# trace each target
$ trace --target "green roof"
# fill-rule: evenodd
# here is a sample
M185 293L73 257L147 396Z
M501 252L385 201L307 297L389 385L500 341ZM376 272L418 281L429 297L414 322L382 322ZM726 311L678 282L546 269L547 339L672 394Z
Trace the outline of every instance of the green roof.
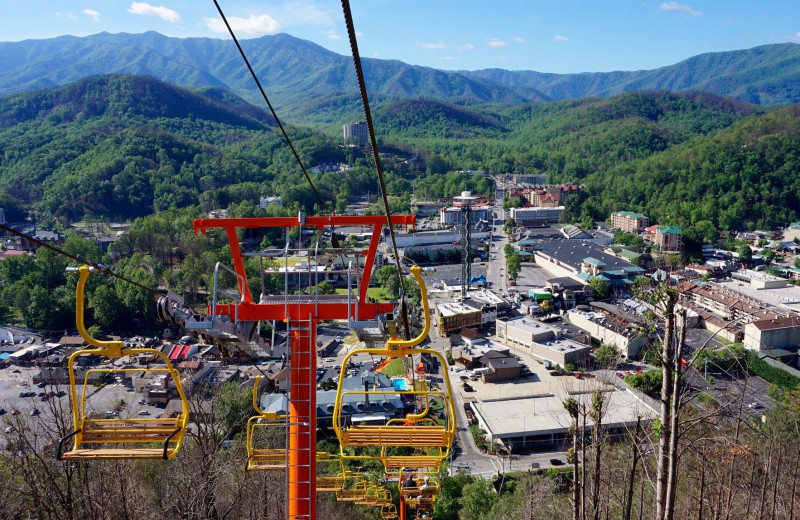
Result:
M682 230L679 228L675 226L659 226L657 229L663 234L675 234L682 235Z
M623 258L632 262L637 261L642 254L626 249L621 249L617 254Z
M582 260L585 262L599 267L601 266L605 266L606 264L599 260L592 257L587 257Z
M516 242L516 245L534 245L538 242L536 240L532 239L527 239Z
M638 219L647 218L646 216L641 214L629 211L618 211L613 213L613 215L616 215L626 217L632 219Z

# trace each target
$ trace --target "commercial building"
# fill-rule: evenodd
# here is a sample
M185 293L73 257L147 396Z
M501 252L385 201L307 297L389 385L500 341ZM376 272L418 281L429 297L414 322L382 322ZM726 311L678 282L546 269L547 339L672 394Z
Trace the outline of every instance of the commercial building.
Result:
M273 195L260 198L259 206L263 209L267 209L271 205L275 205L279 207L284 207L282 196Z
M770 309L762 302L735 291L723 284L709 283L702 286L686 281L677 285L680 295L680 302L703 309L729 322L749 323L753 321L768 320L779 318L780 314Z
M592 242L580 240L570 241L542 241L538 242L534 250L534 261L548 271L559 277L567 277L582 283L587 283L596 277L608 282L612 288L629 286L636 277L645 274L645 270L623 259L606 253L601 246Z
M432 245L461 243L462 235L456 228L452 230L406 232L399 232L395 234L396 242L398 248ZM476 231L471 233L472 240L483 240L489 237L489 232L482 232Z
M638 233L643 232L649 225L649 218L646 216L638 213L627 211L619 211L611 214L611 228L630 233Z
M528 226L542 226L548 223L558 222L564 210L564 206L559 206L555 207L510 208L510 218L519 226L525 227Z
M592 311L583 311L572 309L568 311L568 320L574 325L589 333L593 339L600 343L615 346L622 357L629 359L637 357L646 342L647 336L642 333L639 320L630 315L627 320L624 313L613 314L596 308Z
M496 324L496 332L498 341L516 351L520 351L539 359L563 366L567 363L582 364L587 360L590 348L586 334L578 338L585 342L579 342L566 337L564 331L561 327L541 322L541 321L525 317L519 317L511 319L497 319Z
M564 406L564 400L571 396L579 401L591 399L592 392L584 392L559 395L552 393L543 394L530 397L489 399L471 401L470 406L481 429L487 432L487 441L502 443L513 453L524 448L560 448L570 445L572 420ZM602 420L603 428L610 437L621 437L634 428L638 420L648 423L657 417L656 411L638 399L634 394L603 385L598 387L602 393L605 403L605 413ZM587 416L587 431L591 431L595 423ZM587 407L591 406L587 400Z
M464 212L462 207L455 206L439 208L439 217L441 225L462 225ZM482 203L470 207L470 225L473 226L482 221L488 221L492 219L492 207L487 203Z
M676 253L682 251L682 230L675 226L663 226L656 225L645 228L645 239L657 247L661 252L668 253Z
M547 174L514 174L512 177L512 182L516 185L522 184L545 185L547 180Z
M482 313L481 309L459 302L437 302L435 305L436 317L440 333L450 333L458 331L465 327L474 327L482 325Z
M366 147L368 140L368 128L366 122L359 122L343 125L343 133L344 143L351 146Z
M800 315L780 318L770 319L754 321L744 326L744 336L743 343L745 347L751 350L758 351L777 349L792 348L796 349L800 344Z

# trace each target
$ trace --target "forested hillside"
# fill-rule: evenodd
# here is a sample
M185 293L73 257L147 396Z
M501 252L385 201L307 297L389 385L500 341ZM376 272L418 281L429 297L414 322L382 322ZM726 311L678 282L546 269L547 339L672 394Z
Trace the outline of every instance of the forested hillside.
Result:
M627 92L648 90L703 91L761 105L784 105L800 102L800 44L784 43L734 51L704 54L651 70L554 74L545 72L490 69L475 71L449 71L411 65L395 60L363 59L364 72L373 100L422 99L462 105L489 104L511 105L592 97L613 97ZM63 36L50 39L0 43L0 95L64 85L94 74L122 73L148 75L178 86L225 88L254 103L261 101L259 95L233 44L228 39L167 37L154 31L141 34L101 33L84 37ZM337 54L313 43L284 33L245 40L243 45L259 77L282 116L304 124L338 126L360 116L356 79L351 57Z
M388 101L375 103L374 114L382 150L419 160L405 165L386 160L390 194L398 195L396 208L407 210L414 182L421 196L453 196L458 188L472 187L488 194L489 188L464 179L437 180L437 176L453 170L483 170L493 173L540 171L548 174L550 180L584 182L588 190L568 208L571 218L605 219L610 211L624 209L645 211L659 222L676 224L691 230L697 224L725 229L775 225L797 218L797 107L769 111L712 94L627 93L610 99L592 99L516 106L460 107L432 101ZM0 201L12 220L30 214L72 222L83 218L130 219L166 209L198 206L208 211L245 201L255 206L260 196L281 195L289 206L313 211L317 201L268 113L215 86L192 92L141 76L97 76L58 88L0 98ZM340 138L290 126L290 133L306 167L323 162L347 162L355 167L345 172L317 174L314 180L326 206L342 210L352 196L378 192L372 159L361 151L339 147Z
M202 193L211 198L216 190L227 190L229 186L245 182L259 184L277 180L274 187L264 186L265 193L274 191L292 201L313 207L313 193L293 182L302 175L279 134L273 131L272 117L229 93L216 90L193 92L142 76L97 76L60 88L10 96L0 100L0 147L5 152L0 159L0 187L5 193L6 203L15 213L37 211L41 216L78 220L87 215L116 219L128 219L165 209L199 204ZM343 155L329 138L300 129L294 129L298 149L308 163L345 160Z

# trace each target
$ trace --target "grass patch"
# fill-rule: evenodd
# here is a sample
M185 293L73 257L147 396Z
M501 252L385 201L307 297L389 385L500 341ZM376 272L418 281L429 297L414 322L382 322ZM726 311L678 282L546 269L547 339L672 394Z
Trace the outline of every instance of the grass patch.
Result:
M307 260L309 259L306 257L289 256L288 259L288 266L293 267L297 265L303 260ZM279 267L284 267L286 264L286 257L277 257L273 259Z
M712 396L704 392L697 394L696 401L701 404L710 407L715 407L719 404Z
M404 366L402 358L397 358L389 362L389 364L380 372L388 377L401 376L405 376L406 374L405 366Z
M367 289L367 296L376 300L380 302L389 302L390 300L386 298L383 292L383 289L379 287L371 287ZM347 294L347 288L340 288L336 290L336 294L343 295Z

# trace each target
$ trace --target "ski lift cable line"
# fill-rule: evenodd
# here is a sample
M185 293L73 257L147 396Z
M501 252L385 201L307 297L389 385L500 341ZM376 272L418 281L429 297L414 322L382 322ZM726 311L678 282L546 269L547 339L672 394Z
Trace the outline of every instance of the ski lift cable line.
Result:
M39 246L52 251L60 255L68 258L82 265L86 265L98 271L116 278L152 293L157 298L163 296L163 292L144 285L112 271L108 266L83 259L27 234L14 229L4 224L0 224L0 229L25 239Z
M309 174L293 144L267 96L257 75L251 65L241 45L220 6L217 0L213 0L215 5L242 58L258 88L281 132L292 152L306 179L310 186L318 202L321 210L325 208L325 204L322 199L312 181Z
M385 212L394 254L399 282L399 293L406 338L411 338L405 294L402 276L402 266L393 227L391 223L391 211L388 200L387 192L372 119L364 76L357 41L349 0L342 0L342 6L346 24L350 46L360 90L361 98L369 135Z

